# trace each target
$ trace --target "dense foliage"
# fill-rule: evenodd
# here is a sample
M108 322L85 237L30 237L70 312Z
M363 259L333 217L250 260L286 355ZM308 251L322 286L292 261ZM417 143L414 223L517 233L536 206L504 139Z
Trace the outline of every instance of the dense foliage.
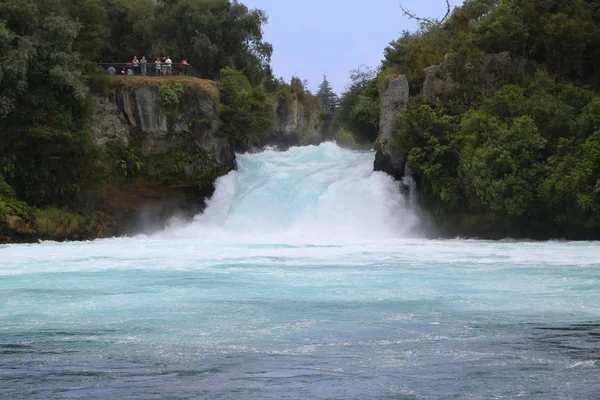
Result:
M350 76L350 83L342 94L339 103L339 110L336 114L333 123L335 129L346 133L352 135L354 141L360 144L373 143L377 137L379 129L380 109L380 91L378 87L380 83L382 75L377 76L375 71L365 67L361 67L351 71Z
M423 76L423 69L434 64L439 64L447 53L459 54L463 60L478 56L480 52L495 53L506 51L517 57L533 61L558 77L578 84L596 87L600 84L600 73L596 67L600 52L600 2L585 0L467 0L462 7L456 8L447 22L441 25L425 24L415 33L404 32L401 38L392 42L385 52L384 67L393 67L407 76L413 87Z
M95 172L93 161L95 157L88 126L89 108L87 102L88 89L82 75L82 64L73 46L81 26L69 16L66 8L58 7L58 1L43 0L39 1L5 1L0 4L0 31L3 37L0 47L6 56L0 66L1 109L0 116L0 171L5 181L13 187L19 198L35 205L52 203L67 204L77 199L82 187Z
M51 231L60 236L74 229L88 229L90 219L77 217L72 211L90 215L96 210L106 185L137 176L148 168L130 148L114 151L94 145L91 128L93 109L91 93L107 94L108 82L106 67L98 68L95 63L130 62L134 56L146 58L150 64L158 57L170 57L174 63L185 57L201 77L219 81L218 86L221 91L219 110L221 122L220 131L223 141L247 146L274 126L276 116L274 105L281 91L292 86L274 78L269 64L273 46L263 41L262 28L268 19L262 10L250 9L236 0L1 0L0 5L0 51L4 59L0 65L0 242L7 226L13 231L32 232L37 228L38 234L54 237ZM161 111L168 115L177 110L185 91L173 77L173 82L161 84L158 95ZM178 154L169 163L178 171L190 159L189 154ZM214 177L215 170L194 173L202 182ZM220 96L216 93L210 98L216 103ZM136 82L143 85L148 83L141 77ZM199 170L204 164L194 159Z
M221 97L220 115L221 123L220 130L221 134L234 140L234 145L239 148L245 148L250 145L260 143L260 136L273 128L275 123L273 107L268 100L266 93L262 86L253 87L241 71L228 67L222 70L218 84Z
M144 55L151 63L158 57L170 56L175 63L185 56L203 78L216 79L222 68L229 66L243 71L254 85L272 77L269 63L273 47L262 39L262 27L268 19L262 10L252 10L237 1L217 0L62 0L60 8L68 8L70 17L81 24L82 28L74 44L74 49L90 61L113 62L129 62L135 54L140 60Z
M446 53L454 53L452 91L431 105L418 98L403 115L395 142L417 174L423 203L435 213L439 222L448 232L480 235L587 238L597 238L600 230L600 97L597 93L600 84L598 71L600 35L600 3L581 0L467 0L463 7L457 8L446 23L424 25L418 32L405 34L387 48L383 69L392 69L408 76L413 94L418 92L423 82L423 68L442 62ZM520 82L501 82L491 96L486 91L486 82L478 81L482 74L466 72L489 54L508 50L515 64L523 60L536 62L534 69L523 68Z

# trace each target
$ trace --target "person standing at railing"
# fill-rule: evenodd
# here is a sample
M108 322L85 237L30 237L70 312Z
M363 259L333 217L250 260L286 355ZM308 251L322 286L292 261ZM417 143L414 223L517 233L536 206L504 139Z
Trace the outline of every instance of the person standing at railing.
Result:
M146 76L147 74L147 62L145 56L143 56L141 62L140 60L141 68L141 72L142 76Z
M187 76L188 65L189 65L186 57L183 62L183 75Z
M132 61L133 69L133 74L135 75L139 75L139 61L135 55Z
M167 68L165 72L167 75L172 76L172 61L168 55L167 58L165 62Z
M161 74L161 62L160 58L157 58L155 62L156 76L160 76Z
M107 71L108 71L109 76L114 76L116 71L115 70L114 66L111 65L108 69Z
M179 64L179 75L180 77L183 76L184 68L183 70L184 65L184 61L182 58Z

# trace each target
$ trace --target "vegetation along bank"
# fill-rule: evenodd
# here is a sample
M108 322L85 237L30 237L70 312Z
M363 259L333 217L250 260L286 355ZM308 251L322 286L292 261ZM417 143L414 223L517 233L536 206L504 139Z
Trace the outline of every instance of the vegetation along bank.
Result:
M421 206L431 213L443 234L495 238L509 237L591 239L600 239L600 68L600 2L579 0L468 0L442 20L420 19L421 27L417 32L406 32L385 49L385 58L377 70L357 70L352 73L350 85L340 100L341 110L333 121L340 135L360 143L374 143L379 149L375 167L402 179L408 171L416 178Z
M386 171L402 182L407 174L416 180L421 207L432 215L443 236L600 239L600 69L600 3L582 0L468 0L440 20L421 19L417 32L405 32L385 49L383 62L378 68L353 70L347 90L337 99L325 80L316 98L299 77L287 82L275 78L269 64L273 48L261 37L267 14L234 1L72 0L7 0L0 3L0 160L0 242L41 239L84 239L117 235L160 226L174 213L192 215L203 208L203 199L212 193L215 178L235 168L235 152L251 150L265 144L314 144L334 136L341 145L357 148L377 147L375 169ZM109 77L101 64L166 54L188 59L198 77L142 76Z
M41 0L7 0L0 3L0 49L4 55L0 70L0 242L97 238L159 228L172 215L193 215L203 208L205 198L212 193L215 179L235 168L235 151L244 151L266 144L288 145L319 143L323 136L318 100L306 88L306 83L295 77L288 83L274 78L269 63L273 47L262 40L262 27L267 21L263 11L249 9L241 3L224 0L209 1ZM140 56L160 53L187 57L196 74L204 78L169 76L108 76L105 66L99 68L97 63L129 61L134 54Z

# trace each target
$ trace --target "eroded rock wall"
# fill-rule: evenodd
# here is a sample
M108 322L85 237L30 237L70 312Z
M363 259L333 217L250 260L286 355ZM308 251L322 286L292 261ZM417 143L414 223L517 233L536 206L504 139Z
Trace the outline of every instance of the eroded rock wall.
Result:
M121 84L112 84L106 96L96 96L96 111L93 117L94 140L110 154L117 154L109 162L120 162L116 158L123 157L123 178L105 187L105 197L101 209L110 215L111 225L109 235L146 231L152 227L161 228L165 221L176 215L187 216L195 214L202 209L205 198L212 193L214 179L235 168L235 156L232 145L218 136L217 104L207 91L192 85L183 85L183 91L177 105L168 109L161 108L158 85L138 87Z
M276 124L274 129L263 137L263 144L272 145L276 145L282 148L299 145L315 145L321 143L324 139L324 125L321 119L320 111L317 105L313 104L316 99L309 98L305 101L301 101L297 98L280 97L274 104L273 108Z
M483 96L491 96L503 83L517 83L521 81L525 70L529 68L531 63L525 60L514 60L508 52L493 54L486 54L467 60L460 60L453 54L446 54L441 64L428 67L423 70L424 79L421 91L413 94L420 94L426 103L433 105L439 99L443 99L450 95L456 82L466 83ZM409 85L407 79L401 75L392 75L385 78L383 84L385 89L381 94L380 130L377 142L377 152L374 167L375 171L384 171L398 179L404 178L406 160L401 148L402 143L393 143L393 137L403 110L408 106L410 100L409 91ZM456 64L462 62L460 66Z
M406 161L399 148L393 142L393 136L396 129L397 122L401 118L403 110L408 106L409 98L409 85L405 76L401 75L393 75L385 78L384 85L385 90L382 93L380 115L380 132L377 141L378 150L376 156L374 167L375 171L383 171L393 176L398 179L403 177L404 172L404 165Z
M161 109L158 95L159 87L130 88L129 87L112 87L107 96L97 97L93 129L96 143L100 145L133 146L145 157L166 154L176 148L181 147L182 140L188 141L193 147L186 147L186 151L203 156L212 166L232 169L235 165L235 156L231 145L217 136L218 123L216 105L209 96L198 89L184 86L184 92L177 107L171 110Z

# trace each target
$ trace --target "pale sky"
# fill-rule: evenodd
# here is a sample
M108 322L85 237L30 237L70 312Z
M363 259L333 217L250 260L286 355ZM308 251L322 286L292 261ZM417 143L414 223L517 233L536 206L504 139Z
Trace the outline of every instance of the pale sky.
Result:
M446 9L445 0L373 0L369 1L347 0L240 0L250 8L258 8L266 11L270 20L264 28L264 39L275 47L271 63L276 77L282 77L288 82L293 75L309 81L309 89L315 93L324 73L338 95L348 83L348 72L362 64L374 67L378 66L383 57L384 48L393 40L399 37L403 30L415 31L417 25L402 14L399 5L401 3L412 12L420 16L435 17L444 16ZM453 7L462 4L463 0L450 0Z

